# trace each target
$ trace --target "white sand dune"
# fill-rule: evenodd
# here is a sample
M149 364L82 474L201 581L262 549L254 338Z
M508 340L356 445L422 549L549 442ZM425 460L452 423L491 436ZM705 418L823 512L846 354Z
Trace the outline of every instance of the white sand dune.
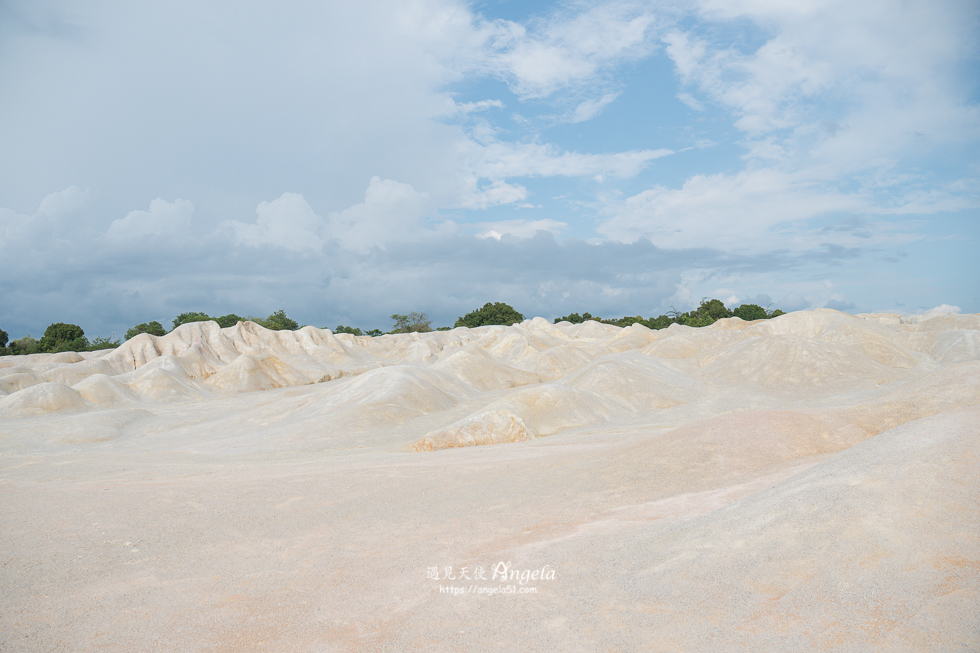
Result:
M980 315L849 315L825 309L754 322L728 319L706 328L552 324L538 317L518 325L368 338L310 328L274 333L249 322L223 329L213 322L185 324L166 336L139 335L113 351L0 357L0 651L515 651L980 651Z

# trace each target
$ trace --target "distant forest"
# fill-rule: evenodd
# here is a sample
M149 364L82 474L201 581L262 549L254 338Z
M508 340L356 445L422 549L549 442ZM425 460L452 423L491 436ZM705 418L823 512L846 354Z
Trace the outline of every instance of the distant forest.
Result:
M720 300L704 298L696 310L683 313L673 310L664 315L647 318L640 316L605 319L588 313L572 313L553 320L556 324L560 322L582 323L589 320L622 327L638 323L651 329L664 329L675 323L698 328L709 325L721 318L738 317L747 321L772 318L784 313L779 310L770 311L756 304L742 304L731 311ZM338 325L331 330L335 333L343 333L359 336L372 336L416 332L446 331L460 327L473 328L490 325L510 325L521 322L526 318L507 303L489 303L457 319L452 327L445 326L434 329L426 313L414 312L407 315L392 314L393 329L385 333L378 329L363 331L357 327ZM89 340L80 326L66 323L49 324L40 340L29 336L8 342L9 335L0 328L0 355L19 355L73 351L93 351L118 347L122 342L118 339L99 337ZM303 327L281 310L277 310L265 318L232 314L216 317L200 312L182 313L172 320L172 330L185 323L215 320L220 327L229 327L241 322L250 321L271 330L296 330ZM144 333L157 336L167 335L168 331L158 320L135 325L126 331L125 341Z

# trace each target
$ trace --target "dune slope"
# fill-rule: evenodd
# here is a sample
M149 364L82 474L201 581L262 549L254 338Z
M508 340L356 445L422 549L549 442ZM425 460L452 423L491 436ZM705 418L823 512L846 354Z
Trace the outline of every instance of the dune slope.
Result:
M214 323L191 323L161 338L143 334L108 352L0 357L0 650L35 651L494 651L752 651L979 650L980 637L980 316L855 316L819 309L751 323L729 318L707 328L551 324L539 318L518 325L368 338L314 329L273 333L249 322L223 329Z

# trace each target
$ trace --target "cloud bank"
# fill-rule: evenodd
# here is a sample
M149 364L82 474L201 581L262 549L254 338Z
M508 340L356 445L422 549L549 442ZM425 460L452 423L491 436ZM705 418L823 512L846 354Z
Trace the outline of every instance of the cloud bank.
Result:
M17 337L54 321L74 321L99 334L189 310L267 313L278 307L318 327L340 322L386 328L390 313L423 309L443 323L487 301L507 301L528 314L554 316L573 311L652 314L690 306L706 295L727 299L767 294L783 309L828 306L850 311L923 309L945 303L980 311L980 297L962 272L976 246L980 183L973 153L980 136L980 109L976 103L977 8L966 1L926 9L885 2L701 2L686 8L669 3L603 2L547 5L520 19L453 1L299 4L271 9L179 2L153 8L100 0L81 7L56 1L6 3L0 9L0 140L9 154L0 163L0 325Z

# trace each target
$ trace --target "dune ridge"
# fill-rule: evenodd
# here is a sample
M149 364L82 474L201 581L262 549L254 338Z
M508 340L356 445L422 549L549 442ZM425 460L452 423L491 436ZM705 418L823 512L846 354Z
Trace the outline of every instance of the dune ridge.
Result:
M554 324L538 317L516 325L370 338L315 329L272 332L254 324L189 323L160 338L143 333L111 351L0 358L0 592L0 650L453 651L568 650L737 651L978 650L980 640L980 315L849 315L823 308L754 322L731 318L703 328ZM443 579L446 569L491 570L504 563L518 570L553 570L529 595L452 594L442 587L507 586L504 582Z

